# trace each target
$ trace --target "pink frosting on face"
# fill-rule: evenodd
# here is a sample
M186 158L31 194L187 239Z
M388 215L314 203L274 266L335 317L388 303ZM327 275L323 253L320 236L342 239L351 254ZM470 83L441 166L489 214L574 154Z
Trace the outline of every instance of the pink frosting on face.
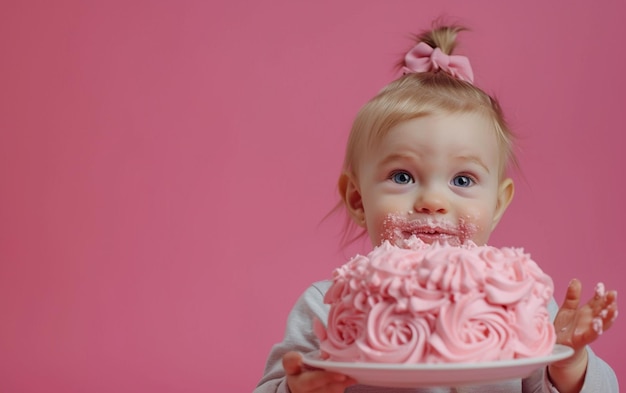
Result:
M457 246L436 243L427 244L412 236L401 248L386 241L366 256L357 256L334 271L333 283L323 299L331 307L326 327L318 320L315 329L323 355L331 360L394 363L435 363L488 361L541 356L552 352L556 336L547 311L547 304L553 293L553 282L522 249L477 246L470 242Z

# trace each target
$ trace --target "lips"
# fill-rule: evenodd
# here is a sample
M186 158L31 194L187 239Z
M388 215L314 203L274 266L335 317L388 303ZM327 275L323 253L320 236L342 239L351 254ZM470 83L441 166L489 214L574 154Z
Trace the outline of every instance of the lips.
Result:
M405 229L401 229L402 237L406 240L414 235L423 241L430 244L436 242L445 242L454 245L461 245L460 235L457 232L437 227L419 227L415 228L411 228L410 230Z

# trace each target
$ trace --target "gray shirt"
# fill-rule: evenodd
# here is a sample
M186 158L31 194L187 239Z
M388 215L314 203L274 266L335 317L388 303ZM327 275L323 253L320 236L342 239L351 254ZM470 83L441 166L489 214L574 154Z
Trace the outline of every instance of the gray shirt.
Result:
M313 322L316 318L323 322L327 321L329 306L323 303L324 295L331 285L331 281L322 281L313 284L299 298L289 315L283 341L273 346L268 358L263 376L253 393L290 393L282 366L282 356L288 351L297 351L303 354L319 350L319 342L313 331ZM402 389L358 385L350 386L345 393L501 393L513 393L517 392L526 393L559 393L551 384L547 376L546 367L538 370L528 377L520 380L512 380L487 385L454 387ZM609 365L594 354L592 350L588 347L589 360L584 385L580 393L619 393L617 378ZM555 317L558 308L554 298L548 306L551 317Z

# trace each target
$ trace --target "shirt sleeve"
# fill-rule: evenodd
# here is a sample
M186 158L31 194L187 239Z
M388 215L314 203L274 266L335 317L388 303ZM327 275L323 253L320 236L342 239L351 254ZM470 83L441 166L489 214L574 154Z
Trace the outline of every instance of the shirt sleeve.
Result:
M266 363L264 374L253 393L289 393L282 364L282 356L289 351L297 351L304 354L319 350L319 342L312 329L313 322L316 318L325 323L327 319L329 307L323 303L323 296L330 285L330 281L316 283L309 287L300 297L289 314L283 341L273 346Z

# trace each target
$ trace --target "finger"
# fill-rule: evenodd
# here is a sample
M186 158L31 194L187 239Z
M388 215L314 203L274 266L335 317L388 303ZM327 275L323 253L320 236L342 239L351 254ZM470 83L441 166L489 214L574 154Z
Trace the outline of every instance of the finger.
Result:
M608 330L613 324L618 315L617 292L613 290L607 293L605 300L604 307L599 311L598 316L602 318L604 330Z
M609 329L610 329L614 322L617 317L618 312L617 311L617 305L613 304L609 306L606 309L601 312L601 316L603 321L603 330L605 331Z
M333 387L336 389L340 386L348 386L354 382L354 381L347 376L343 374L321 370L316 370L312 371L308 371L301 374L298 381L299 385L309 391L313 391L317 389L327 390Z
M573 279L569 284L566 293L565 298L562 304L561 309L567 309L576 310L579 306L580 302L580 298L582 290L582 285L578 279Z
M617 304L615 301L615 294L608 293L610 294L603 295L608 304L607 306L603 301L604 306L600 306L593 310L593 316L588 325L586 324L576 329L572 338L572 342L577 345L584 345L589 344L594 341L607 330L610 329L617 316Z
M592 307L598 307L601 309L605 307L605 303L607 302L607 292L604 283L600 282L598 282L595 287L595 292L594 296L590 302L589 302Z
M347 387L357 382L343 374L321 370L317 370L307 369L302 362L302 355L294 351L290 351L284 355L282 361L284 369L289 381L289 385L296 384L301 389L305 391L313 391L318 390L326 392L336 392L341 393Z
M616 300L617 292L613 290L608 292L607 293L602 283L598 283L596 286L595 295L589 300L587 304L592 310L594 316L599 316L603 319L605 319L609 306L614 305L616 306Z
M611 305L613 304L617 305L617 291L613 290L612 290L608 292L606 298L606 303L607 305Z
M299 375L302 371L302 356L298 352L290 351L283 356L282 361L283 367L285 371L286 375Z

